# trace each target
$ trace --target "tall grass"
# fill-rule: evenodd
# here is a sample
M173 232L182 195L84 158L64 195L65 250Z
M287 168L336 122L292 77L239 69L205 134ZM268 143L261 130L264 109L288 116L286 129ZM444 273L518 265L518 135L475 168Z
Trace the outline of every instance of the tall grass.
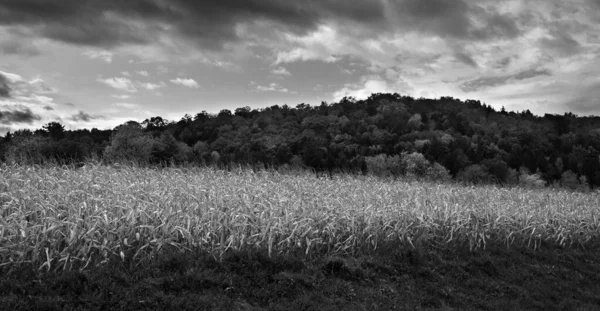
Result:
M139 265L152 260L163 251L203 249L218 257L230 250L262 249L271 255L290 253L309 257L324 255L369 253L385 247L465 247L473 251L491 246L540 248L546 245L569 247L589 247L597 244L600 229L598 215L599 195L550 190L507 189L492 186L472 187L398 180L386 181L370 177L336 176L332 179L320 179L309 173L285 174L247 170L226 171L207 168L174 168L154 169L139 167L114 167L89 164L76 170L57 166L0 166L0 265L28 263L43 269L82 269L118 258L128 264Z

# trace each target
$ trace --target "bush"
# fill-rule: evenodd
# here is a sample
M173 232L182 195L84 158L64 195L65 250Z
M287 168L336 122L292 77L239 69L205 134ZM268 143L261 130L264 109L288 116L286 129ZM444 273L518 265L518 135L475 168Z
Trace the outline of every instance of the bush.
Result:
M509 169L507 164L502 159L499 158L487 159L481 162L490 176L497 182L501 184L507 183L508 179Z
M402 171L402 165L400 157L397 155L393 156L389 156L384 154L379 154L373 157L365 157L366 166L369 173L376 176L386 177L393 176L399 176Z
M542 179L541 173L537 172L534 174L530 174L527 169L522 167L520 170L519 181L519 185L526 188L541 188L545 186L547 182Z
M452 178L449 172L449 170L442 165L436 162L434 162L428 169L426 175L428 179L435 181L448 181Z
M42 164L46 159L44 151L49 143L49 139L47 138L32 136L19 136L13 138L7 150L6 157L7 162L19 164Z
M561 176L560 185L564 188L572 190L585 191L589 190L589 185L586 176L582 175L582 176L578 178L576 173L575 173L570 170L566 170Z
M457 180L465 183L472 184L481 184L490 183L492 179L486 170L481 165L475 164L467 167L463 170L459 171L457 175Z
M407 176L412 177L426 177L430 164L429 162L421 153L415 152L409 154L403 151L402 156L402 160L401 162L402 166L402 170Z
M155 141L149 134L144 133L138 122L129 122L116 128L116 131L111 138L110 143L106 148L104 152L104 159L110 163L121 162L128 162L132 161L138 163L148 163L150 162Z
M390 156L383 154L379 154L373 157L366 157L365 160L367 167L369 173L376 176L387 177L391 176L395 177L403 175L413 178L421 179L422 178L433 180L450 180L451 176L448 170L442 165L438 163L431 164L422 154L417 152L409 153L404 152L400 155Z

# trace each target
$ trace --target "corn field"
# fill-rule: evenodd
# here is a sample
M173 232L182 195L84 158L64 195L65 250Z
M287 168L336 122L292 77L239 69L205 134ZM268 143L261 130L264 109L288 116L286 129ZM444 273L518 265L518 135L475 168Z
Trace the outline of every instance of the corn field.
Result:
M441 184L401 180L385 180L363 176L341 175L328 179L301 172L283 174L272 171L257 172L250 170L227 171L210 168L173 168L155 169L130 166L116 167L89 164L76 170L57 166L0 166L0 265L32 264L42 270L83 269L103 264L115 259L135 265L150 261L166 249L184 251L201 250L209 252L217 258L231 250L263 250L270 254L299 254L308 258L325 255L353 255L369 253L391 245L410 248L429 247L447 248L464 247L474 251L488 247L591 247L597 245L600 228L599 214L600 196L596 193L579 193L546 189L509 189L492 186L470 187L449 183Z

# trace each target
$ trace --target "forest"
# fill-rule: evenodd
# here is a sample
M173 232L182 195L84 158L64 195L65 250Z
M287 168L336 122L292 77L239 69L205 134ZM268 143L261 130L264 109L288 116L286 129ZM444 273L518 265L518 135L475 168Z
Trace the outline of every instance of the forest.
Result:
M528 110L520 112L497 110L477 100L461 100L450 97L431 99L380 93L361 101L347 96L336 103L322 102L318 107L301 103L295 107L277 105L259 109L241 107L232 111L225 109L216 114L203 111L193 116L185 114L178 122L156 116L140 122L130 121L111 130L66 130L60 122L50 122L40 129L10 132L0 139L0 162L30 164L57 163L78 165L91 159L109 164L131 162L147 165L214 165L223 167L240 166L278 169L301 168L330 176L337 173L370 174L395 178L405 176L421 179L450 179L469 184L519 185L529 187L558 187L584 191L600 186L600 117L580 117L573 114L536 116Z

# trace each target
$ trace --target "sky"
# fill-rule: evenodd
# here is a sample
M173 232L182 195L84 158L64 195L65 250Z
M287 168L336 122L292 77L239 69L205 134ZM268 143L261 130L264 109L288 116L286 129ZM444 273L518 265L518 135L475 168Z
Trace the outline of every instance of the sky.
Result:
M528 109L535 114L572 112L578 115L600 115L600 0L306 0L289 1L267 0L0 0L0 134L22 128L36 129L51 121L61 122L67 129L90 128L110 129L129 120L141 121L156 115L176 122L186 114L194 115L204 110L213 113L247 106L255 108L286 104L293 107L301 103L319 105L322 101L335 102L348 95L362 100L372 93L386 92L417 97L438 98L443 96L479 100L498 109L521 111Z

